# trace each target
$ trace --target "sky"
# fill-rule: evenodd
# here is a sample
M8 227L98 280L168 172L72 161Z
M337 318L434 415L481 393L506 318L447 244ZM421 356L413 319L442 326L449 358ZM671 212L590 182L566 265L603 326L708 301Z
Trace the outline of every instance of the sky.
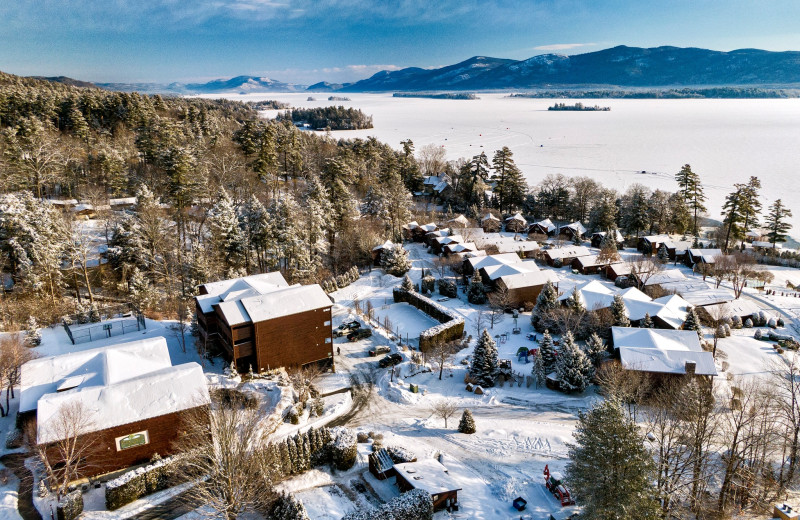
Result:
M414 66L431 68L456 63L475 55L522 59L549 52L569 54L589 52L619 45L650 47L668 45L728 50L753 47L769 50L800 50L800 0L785 0L427 0L8 0L0 2L0 70L21 75L62 75L95 82L193 82L244 75L265 76L282 81L304 84L320 81L343 82L366 78L379 71Z

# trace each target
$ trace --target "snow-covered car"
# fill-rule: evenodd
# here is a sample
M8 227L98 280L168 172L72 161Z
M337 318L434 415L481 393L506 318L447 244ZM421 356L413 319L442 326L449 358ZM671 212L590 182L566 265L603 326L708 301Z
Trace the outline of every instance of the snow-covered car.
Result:
M347 333L347 337L348 341L352 342L367 338L372 335L372 330L368 328L358 328L348 334Z
M394 366L400 364L403 360L402 355L398 353L394 353L387 356L383 358L377 363L380 368L386 368L390 366Z
M436 300L439 302L446 302L450 300L450 298L448 297L442 297Z
M333 332L335 337L339 337L347 335L352 332L357 330L361 328L361 324L357 321L353 320L355 321L345 322L339 325Z

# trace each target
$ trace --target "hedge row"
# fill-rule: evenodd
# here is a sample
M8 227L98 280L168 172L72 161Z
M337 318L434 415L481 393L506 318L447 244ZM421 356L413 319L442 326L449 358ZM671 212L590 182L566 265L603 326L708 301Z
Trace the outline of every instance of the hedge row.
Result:
M142 497L167 488L174 483L169 480L170 467L178 458L172 457L162 460L155 454L152 464L127 472L107 483L105 492L106 508L110 510L115 510Z
M426 491L419 489L414 489L403 494L391 500L379 508L366 511L362 511L356 510L344 516L342 520L433 520L433 501L431 495Z
M426 350L436 342L447 342L459 339L464 335L464 319L445 307L432 300L413 291L404 290L396 287L393 291L393 298L395 302L405 302L424 312L441 323L420 333L420 350Z
M79 516L80 516L83 511L84 504L81 489L77 489L59 498L57 505L57 516L58 520L73 520Z
M338 290L344 288L359 279L360 275L358 268L355 265L346 272L340 275L328 278L322 281L320 284L324 291L329 294Z

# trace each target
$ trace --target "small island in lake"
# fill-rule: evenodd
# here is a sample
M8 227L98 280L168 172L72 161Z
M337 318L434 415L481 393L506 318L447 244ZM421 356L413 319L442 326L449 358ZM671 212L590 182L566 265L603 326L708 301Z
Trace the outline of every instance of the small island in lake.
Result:
M610 107L601 107L597 105L591 106L586 106L579 102L578 102L573 105L568 105L564 103L557 103L547 109L550 111L610 111Z
M334 96L329 96L328 99L328 101L350 101L350 98L346 97Z
M392 97L401 98L419 98L442 99L465 100L474 100L481 99L472 93L412 93L408 92L406 93L394 93Z

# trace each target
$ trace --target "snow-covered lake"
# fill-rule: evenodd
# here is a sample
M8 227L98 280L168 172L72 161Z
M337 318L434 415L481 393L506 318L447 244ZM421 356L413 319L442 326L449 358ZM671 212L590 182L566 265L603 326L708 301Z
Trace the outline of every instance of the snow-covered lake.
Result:
M620 190L636 182L655 188L675 190L674 174L687 162L699 173L706 189L710 217L718 218L725 195L731 191L733 183L746 182L752 174L762 180L765 205L779 197L794 211L794 235L800 233L800 209L796 202L800 189L800 99L742 100L707 99L697 100L566 100L611 107L609 112L587 112L547 111L547 107L560 100L508 98L506 94L479 94L480 100L440 100L416 98L394 98L389 94L345 94L351 101L327 101L327 93L273 94L227 95L230 99L248 101L274 99L305 107L339 105L356 107L373 116L374 129L333 133L334 137L358 137L375 136L397 148L404 139L412 139L418 149L427 144L443 146L449 158L470 157L485 151L489 156L502 146L508 146L531 185L551 173L590 176ZM317 101L306 101L310 95Z

